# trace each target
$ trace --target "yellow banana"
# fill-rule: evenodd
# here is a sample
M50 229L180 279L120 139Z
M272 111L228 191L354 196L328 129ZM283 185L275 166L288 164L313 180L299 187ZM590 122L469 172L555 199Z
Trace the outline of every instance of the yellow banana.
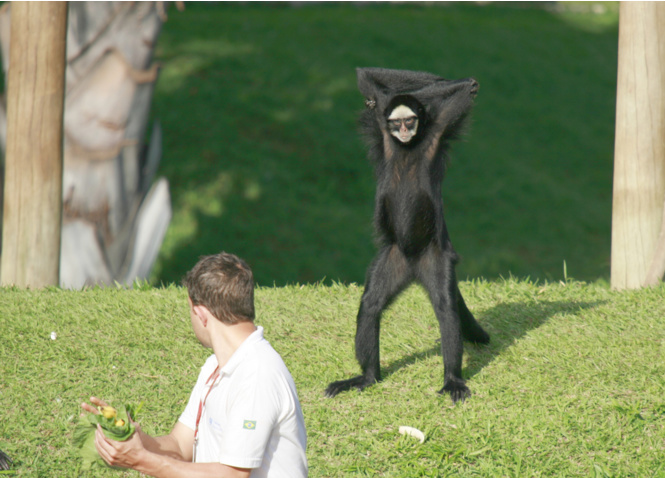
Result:
M100 411L103 416L108 419L114 418L117 416L117 412L115 408L110 406L104 406L100 408Z

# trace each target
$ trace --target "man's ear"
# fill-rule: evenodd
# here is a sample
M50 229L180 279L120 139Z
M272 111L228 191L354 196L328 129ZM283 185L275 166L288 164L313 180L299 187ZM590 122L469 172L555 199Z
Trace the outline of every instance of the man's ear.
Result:
M203 327L207 326L207 324L210 314L209 310L204 306L202 305L192 305L192 311L193 309L195 315L201 320Z

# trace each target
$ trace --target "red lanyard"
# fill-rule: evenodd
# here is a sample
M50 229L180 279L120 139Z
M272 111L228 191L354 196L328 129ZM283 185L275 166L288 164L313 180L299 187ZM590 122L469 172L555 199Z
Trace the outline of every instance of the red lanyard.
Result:
M211 384L210 385L207 392L202 400L200 400L196 421L195 430L193 449L193 454L192 461L195 461L196 457L196 451L198 439L199 424L206 401L213 387L215 381L219 375L219 366L217 366L205 383L205 385Z

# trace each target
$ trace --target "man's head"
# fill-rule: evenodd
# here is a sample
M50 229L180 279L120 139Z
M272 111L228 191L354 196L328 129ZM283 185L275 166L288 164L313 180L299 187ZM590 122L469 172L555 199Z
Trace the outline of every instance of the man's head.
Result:
M192 270L187 273L183 283L187 287L190 299L194 306L202 305L208 309L210 313L223 323L230 325L243 321L253 321L255 317L254 302L254 284L252 271L243 260L232 254L222 252L218 254L202 257Z

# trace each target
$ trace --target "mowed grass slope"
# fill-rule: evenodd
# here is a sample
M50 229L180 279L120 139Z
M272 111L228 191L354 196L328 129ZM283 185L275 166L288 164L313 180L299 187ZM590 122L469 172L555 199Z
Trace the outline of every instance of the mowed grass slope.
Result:
M353 391L328 400L322 394L328 382L357 374L352 345L361 287L336 284L257 289L257 322L265 327L268 339L283 356L296 381L308 428L310 477L384 476L389 477L497 476L554 477L664 477L665 442L665 304L663 287L621 293L578 282L540 284L511 280L465 282L460 285L472 310L493 338L490 347L466 346L463 372L474 395L465 403L454 407L449 398L437 395L443 377L436 322L423 290L411 287L384 316L382 327L382 367L385 381L360 393ZM0 294L1 331L5 341L0 349L0 448L16 460L12 476L79 477L77 451L71 447L72 432L79 413L78 404L94 393L114 403L145 403L140 423L150 433L168 433L184 406L201 364L210 352L201 348L191 332L184 288L171 287L163 289L60 291L25 291L4 288ZM416 427L427 435L424 443L397 433L400 425ZM134 472L106 471L93 476L139 476Z
M226 250L241 255L256 269L260 285L321 282L363 283L365 270L375 252L371 222L375 180L355 123L364 101L356 86L355 67L372 66L430 71L448 78L476 77L481 85L466 138L455 145L443 192L446 217L454 246L463 258L458 270L461 278L525 277L561 280L565 260L569 277L590 281L609 278L612 172L618 17L616 5L560 4L561 11L549 11L540 4L375 3L308 4L304 5L248 3L186 4L183 13L171 8L156 50L163 67L155 92L153 113L162 123L165 135L161 173L169 179L175 213L152 278L155 284L177 282L200 255Z

